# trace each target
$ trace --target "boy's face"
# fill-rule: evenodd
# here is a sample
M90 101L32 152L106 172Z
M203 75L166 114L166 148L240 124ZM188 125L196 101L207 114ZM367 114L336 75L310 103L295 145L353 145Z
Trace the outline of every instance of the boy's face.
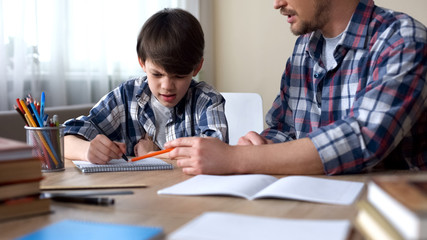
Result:
M167 107L173 107L177 105L180 100L184 97L188 89L190 84L193 77L197 75L201 67L202 63L200 65L197 69L186 75L170 74L165 72L163 68L154 64L148 58L144 63L140 58L139 60L140 64L144 71L147 75L148 83L150 89L152 93L157 99L161 104Z

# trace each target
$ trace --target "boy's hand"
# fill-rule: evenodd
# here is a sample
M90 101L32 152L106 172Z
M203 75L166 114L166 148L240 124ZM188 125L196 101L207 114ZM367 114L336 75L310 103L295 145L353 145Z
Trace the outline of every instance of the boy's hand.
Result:
M148 134L145 134L145 137L139 140L139 142L134 146L134 150L135 154L136 157L141 156L153 151L157 151L161 149L153 142L152 137L148 136Z
M126 152L126 147L125 143L118 142L114 142L104 135L98 134L90 143L87 152L86 156L88 161L95 164L105 164L112 159L117 159L121 158L122 154Z

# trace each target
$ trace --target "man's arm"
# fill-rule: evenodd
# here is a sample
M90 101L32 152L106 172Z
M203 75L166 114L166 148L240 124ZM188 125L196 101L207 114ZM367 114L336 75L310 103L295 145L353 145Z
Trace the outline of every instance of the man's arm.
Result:
M165 144L165 148L176 147L169 153L172 160L177 158L177 165L183 168L184 173L193 175L202 174L220 174L243 173L282 174L324 174L322 163L316 149L310 139L306 138L284 143L253 146L231 146L220 141L214 138L182 138L174 140Z
M224 106L225 102L224 98L219 94L210 86L206 84L203 88L203 92L197 97L196 103L196 113L191 117L196 119L197 124L200 131L200 137L215 137L223 141L228 143L228 129ZM200 117L197 120L196 116Z

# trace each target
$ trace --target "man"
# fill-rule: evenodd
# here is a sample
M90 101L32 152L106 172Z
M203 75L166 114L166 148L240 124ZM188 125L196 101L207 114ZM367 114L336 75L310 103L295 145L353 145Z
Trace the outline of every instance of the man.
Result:
M175 147L169 157L177 159L177 164L188 174L268 173L273 174L339 174L364 172L374 169L427 169L427 86L426 82L427 68L427 32L424 26L407 15L391 11L375 6L373 0L276 0L274 5L287 19L293 33L300 35L282 77L281 90L266 117L268 127L261 135L251 132L239 140L239 146L230 146L211 138L182 138L166 143L165 148Z

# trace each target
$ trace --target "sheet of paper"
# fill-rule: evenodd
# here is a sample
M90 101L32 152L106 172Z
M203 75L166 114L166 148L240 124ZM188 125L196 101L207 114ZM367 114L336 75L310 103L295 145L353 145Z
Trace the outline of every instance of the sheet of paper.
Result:
M346 240L352 225L349 220L312 220L290 219L262 217L229 213L213 212L206 212L201 215L169 235L168 239L173 240L226 240L243 239L247 240L272 239L289 239L310 240L314 239L319 240Z

